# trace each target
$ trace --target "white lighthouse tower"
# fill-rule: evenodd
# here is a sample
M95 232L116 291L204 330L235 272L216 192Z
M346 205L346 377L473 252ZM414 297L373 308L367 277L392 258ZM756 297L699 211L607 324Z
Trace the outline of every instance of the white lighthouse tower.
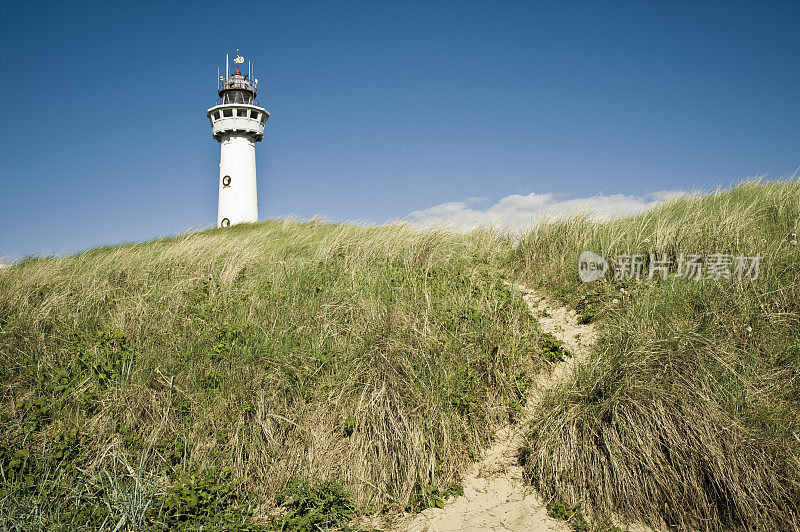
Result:
M237 54L233 75L229 75L229 61L226 53L225 77L218 74L218 103L206 112L212 126L213 138L221 143L221 153L219 179L218 227L227 227L238 223L258 221L257 187L255 153L255 142L263 140L263 133L269 114L256 100L258 79L253 79L252 66L248 61L248 75L243 75L239 70L245 59Z

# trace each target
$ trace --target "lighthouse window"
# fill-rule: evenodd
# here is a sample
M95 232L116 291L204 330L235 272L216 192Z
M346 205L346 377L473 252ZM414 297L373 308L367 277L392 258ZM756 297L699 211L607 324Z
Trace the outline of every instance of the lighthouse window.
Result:
M232 110L230 109L224 109L223 112L223 117L232 117L233 115Z
M237 112L237 116L240 117L247 117L247 110L245 109L238 109Z
M250 112L250 118L254 119L258 119L259 115L258 111L252 110Z
M218 111L217 111L212 114L214 120L218 120L220 117L220 115Z

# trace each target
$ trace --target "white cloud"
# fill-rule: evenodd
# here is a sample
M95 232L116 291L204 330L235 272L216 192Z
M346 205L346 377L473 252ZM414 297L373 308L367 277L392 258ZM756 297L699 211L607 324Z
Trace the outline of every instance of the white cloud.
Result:
M667 200L686 195L686 191L674 190L662 190L639 196L618 194L579 198L567 198L562 195L547 193L532 193L525 195L516 194L507 196L483 209L477 205L488 202L488 198L468 198L464 201L444 203L410 213L406 219L412 223L422 226L443 225L464 230L485 226L489 226L501 229L522 229L532 226L544 219L554 219L579 214L585 214L597 220L608 220L621 216L631 215L643 212Z

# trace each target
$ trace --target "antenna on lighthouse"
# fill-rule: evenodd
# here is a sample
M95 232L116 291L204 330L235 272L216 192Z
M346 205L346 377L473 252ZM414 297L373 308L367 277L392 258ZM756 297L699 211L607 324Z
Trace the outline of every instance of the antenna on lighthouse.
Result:
M229 76L229 55L230 54L226 53L226 81Z

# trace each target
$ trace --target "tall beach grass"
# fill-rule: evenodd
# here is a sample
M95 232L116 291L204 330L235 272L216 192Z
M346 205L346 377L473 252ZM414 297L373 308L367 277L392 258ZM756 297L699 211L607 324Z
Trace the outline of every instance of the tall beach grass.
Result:
M531 380L542 364L538 327L519 296L504 284L501 266L514 252L509 240L490 232L456 235L395 225L368 227L284 221L208 231L146 243L95 249L68 258L31 258L0 271L0 355L3 389L0 464L5 470L6 511L0 513L0 526L66 526L82 521L96 505L105 508L91 521L137 527L165 525L179 509L168 507L170 486L179 485L202 499L205 474L239 479L232 494L247 502L257 522L270 514L278 493L296 482L337 480L361 509L418 508L435 503L491 438L493 429L513 417ZM49 482L46 471L61 475L59 497L41 497L41 483Z
M800 279L797 233L800 229L800 185L792 181L750 182L711 194L675 200L641 215L604 224L578 218L546 224L522 238L514 260L524 278L576 308L585 319L596 319L603 337L590 360L569 379L546 395L531 426L526 474L546 497L562 500L605 516L611 513L669 528L704 530L797 530L800 525ZM640 281L606 279L584 285L577 277L578 255L588 249L610 259L624 253L676 257L683 253L760 256L760 275L714 279L647 278L647 266Z

